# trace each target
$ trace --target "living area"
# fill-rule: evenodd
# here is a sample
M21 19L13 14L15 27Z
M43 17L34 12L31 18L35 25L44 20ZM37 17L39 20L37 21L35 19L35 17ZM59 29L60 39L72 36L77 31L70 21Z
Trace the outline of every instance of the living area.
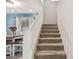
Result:
M31 12L29 13L6 13L6 29L7 27L6 32L7 33L6 36L7 36L6 39L6 53L7 59L9 59L16 58L14 59L18 58L17 59L22 57L23 55L23 31L26 26L27 30L32 23L33 22L37 19L38 12L37 14L37 12L35 13Z

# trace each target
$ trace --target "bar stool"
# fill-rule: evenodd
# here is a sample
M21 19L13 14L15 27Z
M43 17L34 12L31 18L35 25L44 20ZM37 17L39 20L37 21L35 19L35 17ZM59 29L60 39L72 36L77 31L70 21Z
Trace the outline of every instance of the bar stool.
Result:
M11 44L6 44L6 55L10 55L11 57Z
M12 43L12 56L15 56L16 51L17 52L21 52L22 54L23 48L23 39L21 37L18 37L14 38L14 39Z

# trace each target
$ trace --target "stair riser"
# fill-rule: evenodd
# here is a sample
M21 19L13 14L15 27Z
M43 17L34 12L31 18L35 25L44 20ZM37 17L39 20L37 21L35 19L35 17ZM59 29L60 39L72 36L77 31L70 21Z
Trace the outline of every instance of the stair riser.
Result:
M64 55L45 55L41 56L35 56L35 59L66 59L66 56Z
M58 29L58 27L52 27L44 26L46 27L42 27L42 29Z
M62 46L38 46L37 50L64 50L64 47Z
M45 40L41 39L43 40L39 40L39 43L62 43L62 40L60 39L49 39Z
M60 37L60 34L41 34L40 36L41 38L44 37Z
M43 24L43 26L57 26L57 24Z
M41 36L41 38L50 38L48 37L52 38L56 38L60 36Z
M43 28L42 30L54 31L58 31L58 29L46 28L45 29Z
M44 29L58 29L58 27L52 26L54 27L50 26L45 26L41 28Z
M43 33L59 33L59 31L40 31Z

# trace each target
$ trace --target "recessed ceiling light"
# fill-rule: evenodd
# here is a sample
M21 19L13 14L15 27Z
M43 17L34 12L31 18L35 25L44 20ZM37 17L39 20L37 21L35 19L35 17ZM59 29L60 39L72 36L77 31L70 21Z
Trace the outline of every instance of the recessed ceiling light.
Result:
M44 1L45 0L41 0L42 4Z
M50 0L53 1L60 1L58 0Z
M11 0L9 1L15 2L15 0Z

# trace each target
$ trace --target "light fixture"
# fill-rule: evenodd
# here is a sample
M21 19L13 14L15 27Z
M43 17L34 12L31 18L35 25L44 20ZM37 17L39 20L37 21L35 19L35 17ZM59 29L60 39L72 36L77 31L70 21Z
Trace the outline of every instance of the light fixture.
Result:
M14 2L16 0L9 0Z
M10 0L6 0L6 6L9 7L13 7L14 6L14 2Z
M12 7L16 5L17 6L19 6L19 3L17 1L13 0L6 0L7 3L6 3L8 7Z
M60 1L58 0L50 0L53 1Z
M45 0L41 0L42 4L44 1Z
M6 0L7 4L8 3L14 4L14 2L10 0Z

